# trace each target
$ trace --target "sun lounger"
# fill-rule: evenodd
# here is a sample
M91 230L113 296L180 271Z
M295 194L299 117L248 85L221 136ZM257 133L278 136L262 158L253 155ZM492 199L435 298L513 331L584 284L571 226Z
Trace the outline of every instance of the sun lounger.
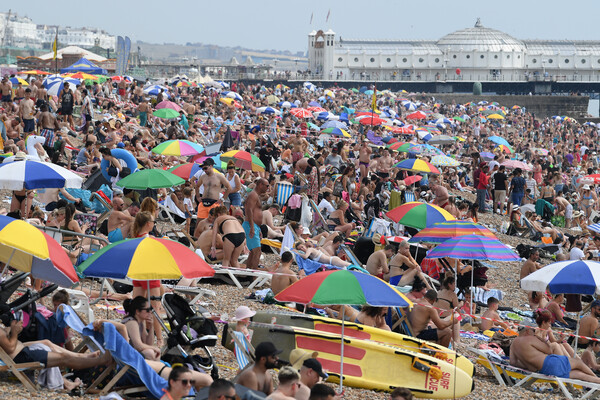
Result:
M501 357L490 354L482 350L469 347L468 350L476 354L478 357L476 361L485 368L489 375L495 377L498 383L502 386L522 387L528 390L534 384L545 384L554 386L559 388L563 396L568 399L573 399L577 398L582 399L596 398L600 393L600 385L575 379L570 379L544 375L539 373L527 371L513 366L504 361Z
M164 287L180 293L187 296L193 296L192 300L187 302L191 305L195 304L204 297L216 297L216 293L212 290L200 288L201 287L191 286L171 285L162 283Z
M70 289L65 288L64 290L69 294L70 305L75 311L86 315L88 323L94 322L95 318L93 311L90 307L89 297L83 292L78 290Z
M272 277L272 273L264 271L249 269L228 267L224 267L219 264L211 263L207 260L205 258L201 250L197 248L196 253L204 259L212 266L215 271L214 278L220 279L226 283L234 285L242 290L243 286L240 282L240 278L252 279L252 281L247 288L252 289L255 287L260 287L270 282Z

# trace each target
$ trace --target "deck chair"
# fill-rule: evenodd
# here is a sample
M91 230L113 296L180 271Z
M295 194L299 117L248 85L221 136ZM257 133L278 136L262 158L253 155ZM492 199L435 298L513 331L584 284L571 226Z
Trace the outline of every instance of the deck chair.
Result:
M200 301L203 298L212 298L216 297L216 293L213 290L205 289L195 286L191 286L173 285L162 283L163 287L167 288L184 295L193 298L187 302L191 305L193 305ZM203 305L209 303L202 303Z
M234 346L234 351L237 363L240 370L244 369L254 361L255 361L255 352L254 348L251 343L249 343L247 339L242 332L235 331L228 325L226 325L227 335L223 336L229 336L233 340Z
M521 387L529 390L533 384L542 384L551 385L559 388L563 396L568 399L582 398L580 399L597 398L600 393L600 385L575 379L571 379L549 376L524 370L510 365L502 358L474 348L469 347L467 349L478 356L476 362L484 367L490 376L493 376L501 386Z
M282 244L280 241L270 239L262 238L260 244L266 246L274 253L272 254L281 254Z
M311 230L313 230L319 227L320 227L329 233L329 229L325 219L314 200L310 199L309 200L309 205L313 213L312 223L310 227Z
M65 288L64 290L69 294L70 304L74 311L84 314L87 318L88 323L94 322L95 318L93 311L90 307L89 297L83 292L78 290L70 289Z
M391 307L391 313L388 313L388 315L389 321L386 321L389 326L393 332L399 332L408 336L414 336L412 327L408 318L407 314L403 308L399 307ZM393 318L397 316L397 319Z
M214 278L219 279L229 284L234 285L240 289L244 288L240 281L241 278L251 279L251 281L247 288L252 289L256 287L261 287L266 284L270 284L273 275L270 272L247 269L227 267L217 266L219 265L213 265L215 272Z
M141 354L134 349L116 330L115 326L110 323L104 323L103 333L95 332L91 325L85 326L71 307L63 304L57 313L57 319L62 327L69 327L79 334L85 340L86 344L91 350L104 352L109 350L115 362L114 366L105 369L88 388L85 392L103 396L113 391L123 395L134 393L151 392L154 397L160 398L162 394L162 389L167 386L167 382L154 371L146 362ZM117 383L128 373L137 373L137 377L141 380L142 385L129 385L116 388ZM114 376L102 389L98 388L115 369L119 369Z
M45 368L45 366L39 362L17 363L0 347L0 372L11 372L23 385L29 392L35 393L39 390L37 387L25 373L27 371L32 371Z

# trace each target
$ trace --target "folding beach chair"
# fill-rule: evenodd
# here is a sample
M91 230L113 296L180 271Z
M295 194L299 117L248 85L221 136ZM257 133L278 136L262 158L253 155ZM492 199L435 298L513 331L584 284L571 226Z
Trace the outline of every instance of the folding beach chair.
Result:
M17 363L0 347L0 372L11 372L25 387L30 392L35 393L39 390L36 386L25 373L27 371L32 371L45 368L45 366L39 362Z
M287 182L277 182L276 187L276 204L282 207L286 204L289 198L294 192L294 186Z

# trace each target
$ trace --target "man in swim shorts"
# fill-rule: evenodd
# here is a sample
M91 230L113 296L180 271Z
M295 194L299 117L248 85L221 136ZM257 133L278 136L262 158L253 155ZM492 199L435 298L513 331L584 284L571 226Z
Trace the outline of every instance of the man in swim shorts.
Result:
M112 243L123 240L129 236L131 225L135 219L126 209L124 201L121 197L114 197L112 201L112 210L108 219L108 240Z
M425 340L433 341L447 347L453 334L452 331L456 319L450 318L443 320L440 317L436 309L432 308L437 299L437 292L434 290L428 290L424 297L415 302L412 311L409 312L408 317L413 329L413 333L418 338ZM427 328L430 322L434 323L437 329Z
M552 354L552 350L548 342L543 340L535 335L534 329L526 326L519 326L519 336L513 340L510 350L510 364L517 367L547 375L582 380L594 383L600 383L600 379L592 371L581 359Z
M261 246L260 239L261 233L260 224L262 224L262 209L260 197L268 190L269 184L267 180L261 177L256 183L256 185L253 191L249 193L245 203L245 220L242 226L246 234L246 244L250 253L246 264L248 268L257 269L259 264L261 253Z
M359 155L359 159L360 177L361 179L368 176L370 160L371 155L372 151L367 142L368 141L363 141L360 150Z
M225 189L224 198L228 195L231 190L231 186L223 174L215 174L213 166L215 161L209 158L203 161L202 167L203 173L198 180L196 184L196 193L198 200L199 198L197 216L199 221L208 217L211 209L218 206L222 190ZM194 233L194 237L198 237L200 232L197 228ZM202 186L203 192L199 193Z

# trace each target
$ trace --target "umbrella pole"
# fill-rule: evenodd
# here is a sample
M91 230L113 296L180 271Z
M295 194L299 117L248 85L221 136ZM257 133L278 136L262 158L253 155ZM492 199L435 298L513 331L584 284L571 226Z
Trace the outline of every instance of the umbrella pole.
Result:
M574 349L575 353L577 352L578 348L578 340L579 336L580 320L581 312L580 310L577 314L577 320L575 336L575 340Z
M470 289L471 293L470 312L471 315L473 315L473 309L474 293L474 289L473 285L474 281L474 260L472 260L471 280L471 285Z
M7 270L14 255L17 249L13 248L10 256L7 262L6 263L1 275L2 276L4 276Z
M345 305L342 305L342 318L341 339L340 364L340 379L339 394L343 394L343 373L344 351L344 339L345 311Z

